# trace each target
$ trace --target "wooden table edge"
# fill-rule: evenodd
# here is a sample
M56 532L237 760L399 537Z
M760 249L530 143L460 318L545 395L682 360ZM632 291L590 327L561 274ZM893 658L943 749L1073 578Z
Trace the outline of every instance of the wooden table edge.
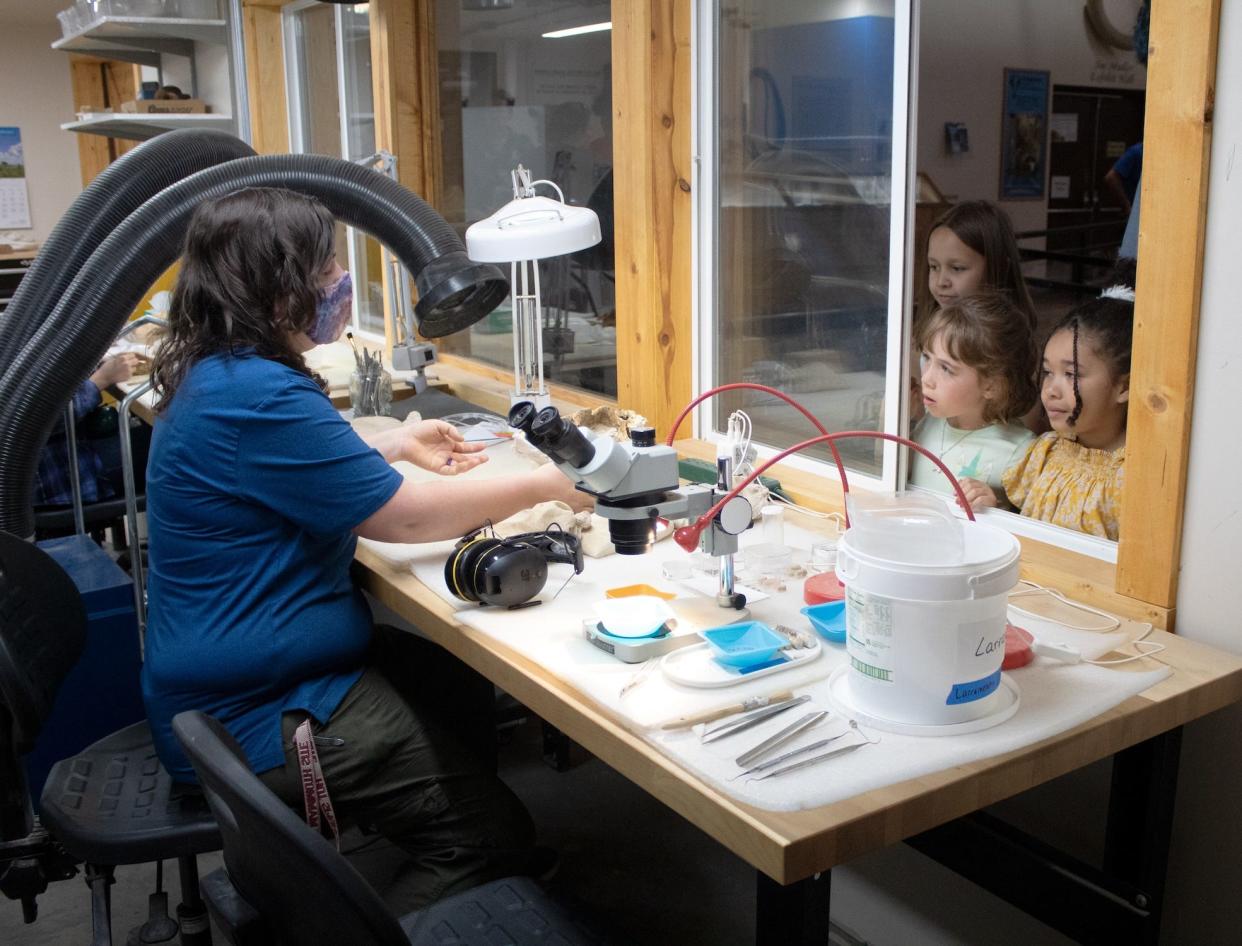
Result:
M1160 685L1072 729L1009 753L902 782L815 809L793 812L771 812L733 800L687 771L602 706L564 680L549 675L534 662L486 634L454 620L453 608L405 569L393 565L361 544L357 553L361 585L385 605L485 675L554 726L756 868L781 883L789 883L929 829L1108 756L1242 698L1242 660L1229 657L1229 668L1199 685L1157 698L1150 696ZM1202 647L1161 633L1179 647Z

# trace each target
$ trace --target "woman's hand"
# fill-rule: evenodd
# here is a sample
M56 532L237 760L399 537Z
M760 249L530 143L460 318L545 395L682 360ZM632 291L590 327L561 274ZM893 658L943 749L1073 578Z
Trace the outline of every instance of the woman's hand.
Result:
M457 475L468 471L487 461L484 443L466 443L462 434L450 424L439 420L426 420L415 424L404 426L396 431L402 438L401 458L406 460L423 469L445 476Z
M967 477L959 479L959 483L973 511L978 512L990 508L997 508L999 504L995 493L986 483L977 479ZM960 500L957 505L961 505Z
M529 475L534 479L539 497L537 501L559 501L569 506L575 513L593 510L595 502L594 497L575 488L570 480L556 465L548 462Z

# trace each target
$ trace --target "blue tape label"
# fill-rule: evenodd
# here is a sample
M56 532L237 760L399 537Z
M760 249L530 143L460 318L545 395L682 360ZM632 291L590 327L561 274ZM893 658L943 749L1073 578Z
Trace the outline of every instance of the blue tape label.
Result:
M946 701L946 705L953 705L966 703L981 699L989 695L999 687L1002 673L999 669L992 674L977 681L953 684Z

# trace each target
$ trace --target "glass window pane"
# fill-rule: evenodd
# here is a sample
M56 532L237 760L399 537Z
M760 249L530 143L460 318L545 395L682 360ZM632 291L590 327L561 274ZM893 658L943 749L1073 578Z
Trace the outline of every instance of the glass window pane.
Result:
M345 155L352 160L358 160L374 153L376 148L371 60L369 4L344 5L340 9L345 125L344 129ZM354 228L347 228L351 251L350 266L355 288L355 319L358 330L380 335L384 334L383 279L381 246L377 240Z
M713 339L715 383L743 380L768 384L799 399L830 429L882 429L886 373L889 331L889 258L893 107L894 3L829 0L813 5L768 4L759 0L740 0L718 8L715 93L716 189ZM752 416L756 440L781 447L812 435L804 418L782 402L753 391L715 399L714 427L722 431L729 411L742 407ZM840 445L849 466L875 476L882 471L881 443L855 439ZM827 449L805 454L827 459Z
M317 3L294 11L291 15L295 49L289 58L294 65L295 93L298 120L293 124L298 139L291 144L297 152L325 154L356 161L375 152L368 4L345 5L339 8L341 29L337 30L337 6ZM382 336L384 332L381 249L379 242L352 227L340 226L336 243L341 264L350 269L355 288L354 329ZM342 120L342 89L344 93L344 124Z
M615 285L613 270L611 92L611 31L605 29L563 37L546 37L545 33L610 21L611 7L607 0L542 0L467 2L441 0L436 9L443 175L438 209L463 236L468 225L487 216L513 198L510 173L520 162L538 179L550 179L560 186L568 203L591 206L600 216L603 239L600 245L565 257L543 261L540 273L546 379L616 396ZM512 369L513 353L509 302L467 331L439 340L441 349Z
M294 145L301 152L342 156L337 73L337 43L334 6L326 4L316 4L293 13L293 27L296 45L296 94L301 140Z

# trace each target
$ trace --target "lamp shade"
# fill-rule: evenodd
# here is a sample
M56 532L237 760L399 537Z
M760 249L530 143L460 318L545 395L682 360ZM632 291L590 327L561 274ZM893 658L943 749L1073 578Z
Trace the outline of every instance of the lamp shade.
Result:
M587 248L600 242L601 234L598 216L591 209L566 204L548 197L533 196L514 199L490 216L471 225L467 230L465 239L468 256L476 262L508 262L539 259L563 255Z

